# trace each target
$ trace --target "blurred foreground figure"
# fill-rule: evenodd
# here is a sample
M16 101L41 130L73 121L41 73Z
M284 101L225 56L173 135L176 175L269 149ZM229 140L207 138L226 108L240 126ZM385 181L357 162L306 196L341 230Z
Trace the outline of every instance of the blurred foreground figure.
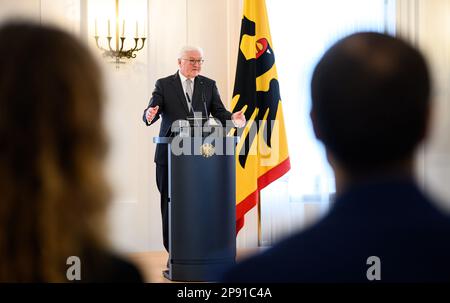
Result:
M430 200L416 185L413 172L415 150L427 135L431 109L429 72L425 61L419 51L400 39L377 33L357 33L343 39L329 49L315 68L311 83L312 103L311 116L316 137L325 145L328 159L334 171L336 180L336 200L330 212L318 223L280 243L258 256L243 262L225 276L225 281L277 282L450 282L450 218L438 211Z
M141 282L141 276L134 266L111 253L105 239L104 218L109 199L109 190L103 175L103 160L106 150L105 136L102 124L102 111L101 76L98 68L89 52L74 38L60 30L26 23L4 25L0 31L0 123L0 282Z

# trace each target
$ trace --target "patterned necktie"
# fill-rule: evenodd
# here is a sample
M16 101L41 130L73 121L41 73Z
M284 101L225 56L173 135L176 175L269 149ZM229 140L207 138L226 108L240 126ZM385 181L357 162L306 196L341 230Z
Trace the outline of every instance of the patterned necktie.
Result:
M188 106L189 112L192 112L192 98L193 94L192 89L192 81L191 79L187 79L186 82L186 93L188 94L189 98L187 104L188 102Z

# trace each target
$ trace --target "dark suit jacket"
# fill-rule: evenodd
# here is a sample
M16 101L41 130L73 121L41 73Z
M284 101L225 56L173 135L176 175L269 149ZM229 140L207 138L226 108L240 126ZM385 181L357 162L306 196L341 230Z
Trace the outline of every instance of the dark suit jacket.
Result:
M157 80L148 107L144 110L143 119L147 126L151 125L159 119L160 115L162 116L162 121L160 129L159 136L163 137L169 134L173 122L177 120L186 120L189 114L188 108L178 72L173 75ZM203 101L204 99L209 114L218 119L225 126L227 120L231 120L231 113L225 109L220 97L215 81L206 77L198 75L194 82L194 88L192 104L194 111L198 112L202 112L203 116L206 116ZM163 165L167 164L167 145L162 145L158 144L156 149L155 158L155 162ZM148 108L158 106L160 107L157 114L151 123L147 122L145 115Z
M369 282L366 275L373 263L366 264L368 257L375 256L380 258L381 282L450 282L450 219L436 209L411 180L392 180L391 181L367 183L355 186L336 199L334 206L322 220L312 227L282 242L260 255L239 264L224 276L225 282Z

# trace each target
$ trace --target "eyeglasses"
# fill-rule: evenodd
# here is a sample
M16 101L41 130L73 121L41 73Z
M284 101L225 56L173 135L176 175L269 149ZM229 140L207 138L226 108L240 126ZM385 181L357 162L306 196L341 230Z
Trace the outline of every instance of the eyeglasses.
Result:
M196 59L188 59L182 58L182 60L189 61L189 62L191 65L195 65L196 63L200 65L201 65L205 62L204 61L203 59L194 60Z

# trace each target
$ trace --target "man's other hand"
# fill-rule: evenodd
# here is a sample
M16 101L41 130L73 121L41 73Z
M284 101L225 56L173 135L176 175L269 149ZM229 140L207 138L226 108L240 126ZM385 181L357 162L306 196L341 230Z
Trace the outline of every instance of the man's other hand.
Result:
M233 123L236 127L241 128L244 126L245 126L246 120L245 116L242 111L239 111L232 114L231 118L233 122Z
M159 106L154 106L156 107L151 107L147 110L146 114L146 118L148 123L151 123L157 113L159 109Z

